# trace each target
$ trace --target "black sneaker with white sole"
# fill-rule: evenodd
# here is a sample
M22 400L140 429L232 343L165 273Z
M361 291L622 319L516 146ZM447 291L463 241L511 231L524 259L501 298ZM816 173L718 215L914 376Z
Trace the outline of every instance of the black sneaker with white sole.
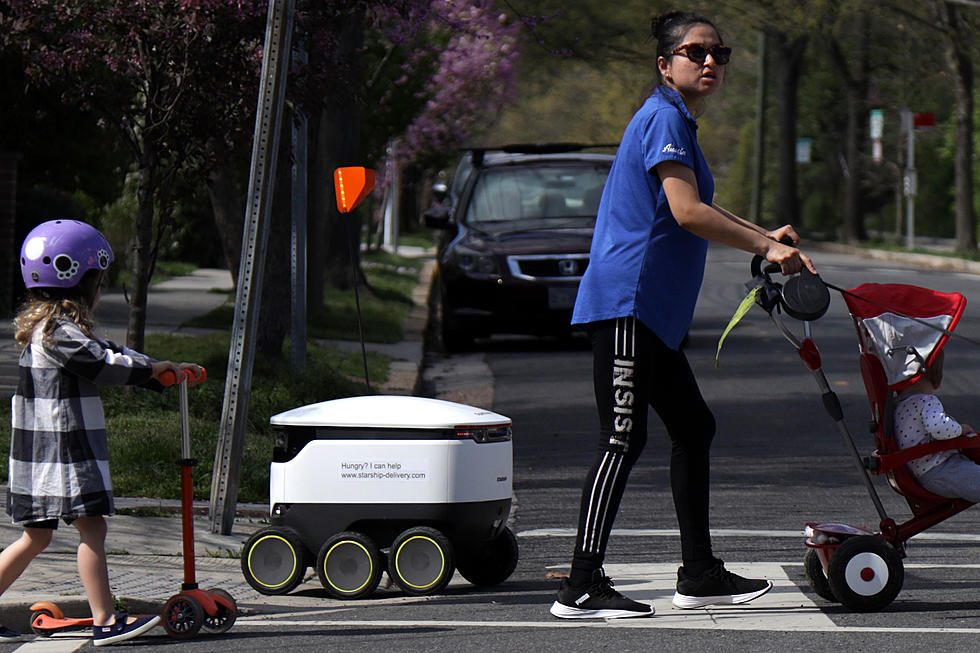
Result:
M128 622L129 616L123 612L115 615L113 624L105 626L93 626L93 645L98 647L116 644L139 636L148 631L160 623L160 616L155 615L138 617L132 622Z
M717 564L697 577L688 576L683 567L678 569L678 579L672 603L676 608L689 609L704 607L710 605L740 604L749 602L765 594L773 588L772 582L764 579L749 579L741 577L725 569L723 562L717 559Z
M597 618L610 619L640 617L646 617L655 614L652 606L631 600L613 589L614 582L600 568L594 572L591 583L584 586L572 586L567 579L563 580L557 594L556 600L550 608L550 613L556 617L566 619L588 619Z

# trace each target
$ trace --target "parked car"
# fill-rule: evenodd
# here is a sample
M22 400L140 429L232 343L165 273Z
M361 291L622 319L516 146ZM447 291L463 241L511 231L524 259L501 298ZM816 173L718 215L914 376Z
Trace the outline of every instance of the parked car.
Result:
M423 214L425 225L445 231L439 247L437 281L442 313L442 337L447 350L460 350L472 345L473 339L497 333L567 334L579 282L586 267L600 198L614 155L583 151L591 146L558 144L467 150L449 186L441 188L449 206L434 207Z

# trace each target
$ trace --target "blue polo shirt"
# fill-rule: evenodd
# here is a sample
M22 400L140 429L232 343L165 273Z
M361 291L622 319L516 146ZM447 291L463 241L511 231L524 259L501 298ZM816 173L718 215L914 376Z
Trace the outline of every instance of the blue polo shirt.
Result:
M697 126L678 92L660 85L632 118L625 131L601 198L588 266L580 284L572 318L573 325L633 315L650 329L669 347L678 349L692 319L704 272L707 241L680 227L672 215L655 166L662 161L676 161L694 170L700 199L709 206L713 201L714 181L696 139Z

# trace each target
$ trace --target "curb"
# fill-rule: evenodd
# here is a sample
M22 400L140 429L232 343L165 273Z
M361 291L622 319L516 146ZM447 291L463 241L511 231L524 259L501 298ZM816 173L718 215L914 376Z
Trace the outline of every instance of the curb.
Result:
M807 250L851 255L873 260L893 262L935 270L956 272L980 275L980 261L973 261L960 258L919 253L863 248L858 246L832 242L818 241L803 241L802 246Z

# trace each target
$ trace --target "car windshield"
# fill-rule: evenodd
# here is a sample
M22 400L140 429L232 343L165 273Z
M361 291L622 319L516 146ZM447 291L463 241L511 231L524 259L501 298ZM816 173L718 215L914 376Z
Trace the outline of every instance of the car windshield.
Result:
M465 220L472 223L498 222L531 219L542 219L596 216L603 187L609 172L608 165L589 163L583 164L554 164L517 167L490 168L482 171L476 182L466 213Z

